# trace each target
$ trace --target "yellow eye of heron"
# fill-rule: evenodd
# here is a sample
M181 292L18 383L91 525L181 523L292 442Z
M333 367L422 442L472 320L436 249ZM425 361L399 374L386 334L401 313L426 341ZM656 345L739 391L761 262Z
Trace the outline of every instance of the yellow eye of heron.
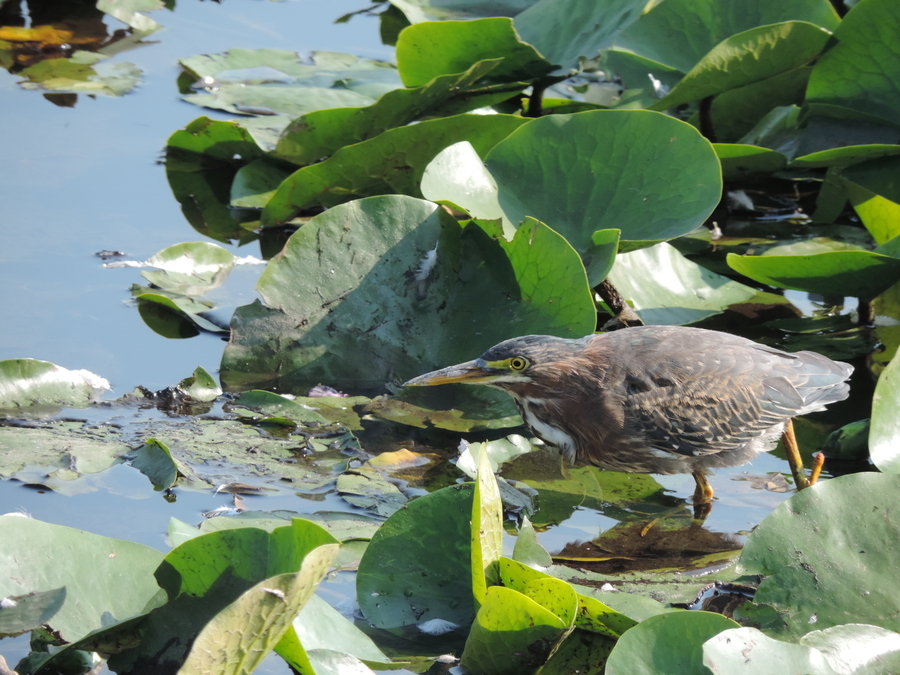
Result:
M525 358L517 356L510 359L509 362L509 366L512 370L517 371L521 371L525 369L530 363Z

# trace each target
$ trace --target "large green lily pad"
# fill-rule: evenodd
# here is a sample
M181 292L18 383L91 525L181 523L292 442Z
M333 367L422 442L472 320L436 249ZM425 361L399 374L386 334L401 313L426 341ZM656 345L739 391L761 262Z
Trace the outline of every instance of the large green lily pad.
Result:
M593 111L568 115L554 115L532 121L509 135L488 153L484 163L498 185L500 206L510 222L519 223L527 216L538 218L560 232L581 255L591 250L595 231L606 229L619 229L623 241L663 240L683 235L702 223L718 203L721 195L721 168L712 146L691 126L667 116L649 111Z
M900 533L900 525L890 516L900 504L900 477L893 475L862 473L835 478L798 493L775 509L751 534L740 557L739 572L764 576L755 597L755 602L773 606L780 614L787 634L798 637L811 631L851 622L862 622L897 631L900 626L898 588L893 582L896 572L894 551L885 542L896 541Z
M390 517L373 537L360 563L357 582L357 599L367 620L376 627L391 628L415 624L438 618L460 624L471 622L475 612L472 595L470 523L474 491L471 484L445 488L416 499Z
M0 597L20 595L36 591L48 591L62 587L66 587L66 601L48 623L68 641L74 641L116 620L123 620L142 613L162 603L161 592L152 573L163 558L163 554L147 546L22 517L8 515L0 517L0 538L3 542L0 552Z
M699 675L706 675L707 671L703 663L703 642L723 631L738 627L737 623L721 615L703 611L666 613L646 619L623 634L607 660L606 671L608 675Z
M512 243L500 237L499 225L471 223L463 228L433 203L402 196L384 196L361 200L333 208L313 219L292 236L282 253L268 265L257 286L265 302L239 308L234 315L232 340L224 352L221 375L224 386L233 391L262 385L284 392L321 383L339 387L381 387L385 382L405 380L436 367L473 358L495 343L518 334L544 333L575 337L594 329L595 315L585 273L578 256L558 234L534 221L520 229Z

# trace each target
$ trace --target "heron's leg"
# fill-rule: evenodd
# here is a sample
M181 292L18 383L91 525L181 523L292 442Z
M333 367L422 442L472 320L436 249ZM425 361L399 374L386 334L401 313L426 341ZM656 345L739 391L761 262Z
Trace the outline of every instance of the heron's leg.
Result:
M786 423L782 438L783 444L795 483L798 491L804 489L810 485L805 472L793 428L792 421L789 419Z
M714 492L704 472L700 470L694 470L692 474L696 483L696 487L693 498L694 512L694 516L696 520L703 520L710 514Z
M814 455L814 460L809 481L809 485L811 486L816 484L825 461L825 456L823 453L819 452Z

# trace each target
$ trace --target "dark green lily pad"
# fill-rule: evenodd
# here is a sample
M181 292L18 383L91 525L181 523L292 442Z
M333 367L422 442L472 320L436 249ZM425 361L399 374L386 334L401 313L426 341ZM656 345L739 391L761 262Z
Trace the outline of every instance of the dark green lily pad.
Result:
M407 506L390 517L374 536L360 563L357 580L357 598L366 620L378 628L391 628L410 625L437 618L460 624L470 623L476 613L472 598L470 522L474 491L471 484L445 488L411 501Z
M784 169L787 163L787 158L779 152L765 148L749 145L716 143L713 146L722 164L723 179L727 181L739 181L750 177L771 174Z
M263 152L248 130L233 122L214 121L203 116L170 137L166 148L166 175L174 196L181 205L183 214L195 230L218 241L240 240L249 238L249 233L240 227L241 217L236 218L230 207L232 183L239 168L263 156ZM244 220L256 217L248 216Z
M227 389L238 390L261 385L281 391L298 390L322 382L339 387L376 388L391 380L407 379L442 365L471 359L495 343L516 334L541 333L575 336L591 332L596 319L583 267L576 254L560 236L542 224L530 222L508 243L491 224L470 223L463 228L435 204L401 196L385 196L361 200L333 208L311 220L292 236L281 255L270 263L257 285L266 303L237 308L233 324L233 336L223 356L221 378Z
M896 572L893 551L883 543L898 538L898 526L889 516L900 504L900 478L894 475L859 473L835 478L798 493L775 509L751 534L740 557L739 572L765 575L753 601L773 606L781 614L786 634L797 637L811 631L851 622L863 622L896 631L900 625L897 613L897 587L890 582Z
M579 58L592 59L596 57L599 50L609 47L620 33L639 18L647 3L642 0L610 0L602 3L584 2L580 0L561 0L553 2L538 2L516 16L514 20L516 30L523 40L532 45L551 63L563 72L579 67Z
M28 631L38 629L45 624L49 624L52 618L59 610L65 601L66 595L66 587L61 587L46 591L36 591L23 595L11 596L4 599L4 606L0 608L0 637L5 637L18 635Z
M6 571L0 579L0 598L65 587L67 600L49 622L66 640L74 641L114 620L122 620L149 610L161 603L161 592L151 573L163 559L163 554L149 547L136 543L104 537L75 529L46 523L28 518L0 515L0 536L4 543L0 551L0 565ZM61 565L57 553L65 549L67 562Z
M721 632L739 627L737 623L719 614L698 611L668 613L648 618L629 630L621 637L607 660L606 673L612 675L707 675L703 660L703 643Z
M419 185L425 168L438 152L450 145L466 139L481 156L527 120L509 115L457 115L451 117L421 122L412 126L390 129L369 140L342 148L325 161L299 169L283 182L264 210L261 222L263 226L281 225L304 210L317 206L331 207L360 197L393 193L421 196Z
M146 475L154 486L155 490L160 491L169 489L175 485L179 472L179 466L166 445L151 437L142 447L135 451L132 460L132 465Z

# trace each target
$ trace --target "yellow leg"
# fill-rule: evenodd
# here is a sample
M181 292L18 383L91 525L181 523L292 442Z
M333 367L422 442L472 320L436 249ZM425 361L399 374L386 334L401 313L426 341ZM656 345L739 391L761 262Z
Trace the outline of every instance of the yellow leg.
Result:
M695 493L693 497L694 513L695 519L699 520L703 520L708 516L711 511L714 493L713 489L705 475L701 470L692 472L696 485Z
M811 474L809 480L809 485L811 486L816 484L825 461L825 457L823 453L819 452L814 455L814 462L811 470Z
M788 420L786 424L782 439L790 468L798 491L804 489L810 485L805 472L793 428L792 421Z

